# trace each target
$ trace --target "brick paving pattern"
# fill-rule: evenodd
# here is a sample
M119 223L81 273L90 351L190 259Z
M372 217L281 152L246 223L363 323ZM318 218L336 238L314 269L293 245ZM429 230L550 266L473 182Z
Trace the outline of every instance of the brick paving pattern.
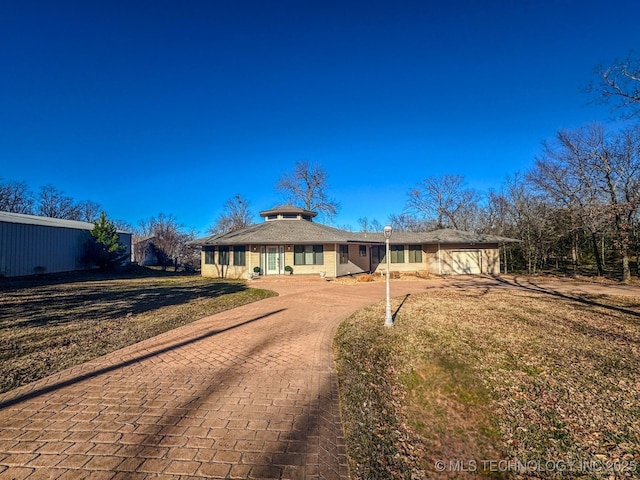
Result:
M262 279L255 286L277 290L281 295L209 317L4 394L0 395L0 480L9 479L170 479L348 479L348 469L338 402L337 381L332 358L332 341L336 326L351 313L368 304L384 299L384 283L341 285L328 282L301 280L294 277L277 281ZM393 282L392 296L435 289L514 288L565 296L586 293L603 293L639 296L638 286L612 286L569 282L539 282L517 277L458 276L419 282Z
M185 479L206 478L257 479L348 479L348 468L338 402L337 380L332 359L332 340L338 323L360 307L384 299L384 283L345 285L292 278L288 280L256 282L256 286L278 290L281 295L209 317L4 394L0 395L0 479ZM425 282L399 282L394 285L394 296L425 289Z

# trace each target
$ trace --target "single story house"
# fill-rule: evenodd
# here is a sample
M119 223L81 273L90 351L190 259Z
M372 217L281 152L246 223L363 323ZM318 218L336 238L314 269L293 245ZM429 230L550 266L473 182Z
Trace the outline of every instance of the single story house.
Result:
M94 227L93 223L0 211L0 277L11 277L82 270L88 268L82 261L85 244L90 237L90 232ZM127 253L131 254L131 234L123 231L118 231L120 241L125 245Z
M282 275L286 273L301 274L318 274L329 277L338 277L352 274L382 272L386 270L386 245L383 233L350 232L313 222L316 212L290 206L284 206L260 212L265 221L242 229L199 239L190 243L201 246L201 270L204 277L240 278L251 276L256 269L263 275ZM427 272L435 274L500 274L499 244L517 242L517 240L497 236L472 233L449 229L442 229L425 233L404 232L393 232L390 239L390 270L398 272Z

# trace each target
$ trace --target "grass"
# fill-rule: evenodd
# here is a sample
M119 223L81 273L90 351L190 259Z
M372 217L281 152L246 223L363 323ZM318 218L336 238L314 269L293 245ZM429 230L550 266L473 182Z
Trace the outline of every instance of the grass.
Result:
M383 328L384 305L380 304L358 312L340 325L335 342L343 416L352 475L357 479L428 478L618 478L640 475L640 299L631 297L593 296L576 300L520 291L468 291L442 291L412 296L402 305L392 329Z
M195 276L178 275L140 268L117 275L107 275L93 272L51 276L40 279L0 280L0 392L4 392L54 373L215 313L275 295L272 291L249 288L241 281L223 281Z

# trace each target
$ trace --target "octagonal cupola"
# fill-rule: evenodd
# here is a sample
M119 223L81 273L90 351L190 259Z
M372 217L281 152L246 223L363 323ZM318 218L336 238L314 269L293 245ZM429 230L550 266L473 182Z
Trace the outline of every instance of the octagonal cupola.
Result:
M283 205L285 206L280 206L267 210L258 213L267 221L286 220L300 220L311 221L317 214L317 212L290 205Z

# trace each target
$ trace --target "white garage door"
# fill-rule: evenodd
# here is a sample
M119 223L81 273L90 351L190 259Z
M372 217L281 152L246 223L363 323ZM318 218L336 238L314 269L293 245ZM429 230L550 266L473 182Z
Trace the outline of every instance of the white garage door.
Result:
M452 265L453 274L481 274L481 252L478 250L467 250L463 251L451 251Z

